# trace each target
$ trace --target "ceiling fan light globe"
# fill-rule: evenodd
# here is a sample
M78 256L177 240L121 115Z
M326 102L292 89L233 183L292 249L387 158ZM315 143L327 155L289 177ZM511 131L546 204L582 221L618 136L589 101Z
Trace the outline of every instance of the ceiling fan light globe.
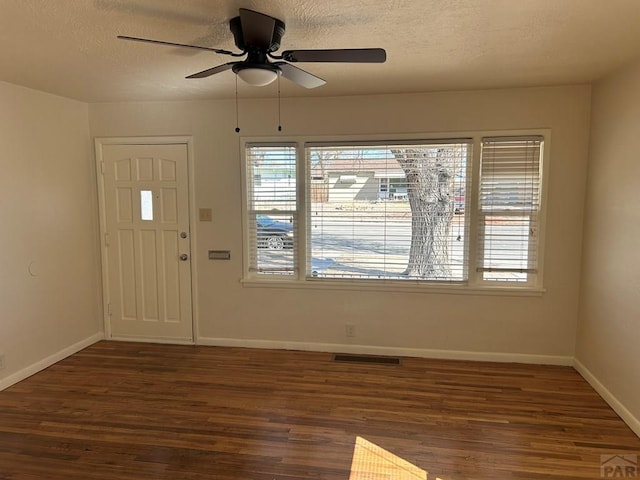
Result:
M274 70L262 68L255 68L250 67L241 69L236 72L239 77L246 83L252 86L265 86L276 80L278 76L278 72Z

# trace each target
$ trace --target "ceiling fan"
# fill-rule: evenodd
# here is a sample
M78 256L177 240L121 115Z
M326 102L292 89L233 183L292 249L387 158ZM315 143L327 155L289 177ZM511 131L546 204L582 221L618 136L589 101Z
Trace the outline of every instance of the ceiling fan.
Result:
M298 50L285 50L279 55L274 54L280 47L280 43L285 31L285 23L280 20L259 12L240 8L238 17L231 18L229 23L236 45L241 51L237 52L202 46L169 42L151 39L120 35L119 39L211 51L216 53L233 57L247 57L242 60L225 63L188 76L187 79L204 78L226 71L231 70L247 83L253 86L263 86L272 83L279 75L305 88L315 88L326 84L324 80L292 64L298 62L380 63L385 63L387 53L382 48Z

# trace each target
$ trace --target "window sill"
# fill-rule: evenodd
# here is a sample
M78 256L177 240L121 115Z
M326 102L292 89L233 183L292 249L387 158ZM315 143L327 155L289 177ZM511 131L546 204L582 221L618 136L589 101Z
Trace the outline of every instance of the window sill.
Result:
M371 282L360 280L316 279L303 280L283 279L259 279L252 278L241 280L242 287L251 288L283 288L321 290L379 291L408 293L458 295L471 295L482 296L487 295L541 297L547 290L540 287L514 287L501 285L497 286L481 286L471 287L463 283L450 285L440 284L423 284L411 281L393 282L375 281Z

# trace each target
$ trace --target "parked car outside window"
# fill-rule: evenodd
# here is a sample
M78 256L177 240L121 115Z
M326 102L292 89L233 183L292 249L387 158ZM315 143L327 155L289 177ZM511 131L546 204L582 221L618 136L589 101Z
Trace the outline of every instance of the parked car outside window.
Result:
M289 249L293 248L293 240L294 232L292 223L274 219L266 215L260 214L256 216L257 238L257 244L258 248L263 248L279 250L280 249Z

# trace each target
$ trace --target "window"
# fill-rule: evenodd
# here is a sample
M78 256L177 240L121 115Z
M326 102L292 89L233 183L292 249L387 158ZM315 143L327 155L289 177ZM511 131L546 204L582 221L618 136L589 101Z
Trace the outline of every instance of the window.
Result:
M141 220L146 221L153 221L153 192L150 190L141 190L140 193L141 219Z
M523 138L483 138L480 179L480 193L478 223L479 240L478 245L479 250L477 271L482 273L482 280L498 282L531 282L537 273L537 263L541 185L541 157L542 137L527 137Z
M246 273L247 279L286 280L310 284L335 281L384 283L388 285L449 285L455 288L476 287L539 287L541 278L539 269L542 185L542 160L544 137L540 136L474 137L422 141L356 142L311 142L301 139L288 143L245 143L246 230L247 236Z
M296 269L295 254L295 235L297 220L297 167L295 146L285 145L249 145L247 149L247 191L249 246L249 271L264 274L293 275Z
M327 201L311 201L308 205L308 247L312 257L306 272L313 277L352 279L421 280L464 281L465 277L464 258L466 235L465 216L455 215L453 192L457 189L465 189L468 161L471 145L467 140L443 143L333 145L321 144L306 144L307 171L322 170L330 181ZM381 191L379 179L388 179L389 191Z

